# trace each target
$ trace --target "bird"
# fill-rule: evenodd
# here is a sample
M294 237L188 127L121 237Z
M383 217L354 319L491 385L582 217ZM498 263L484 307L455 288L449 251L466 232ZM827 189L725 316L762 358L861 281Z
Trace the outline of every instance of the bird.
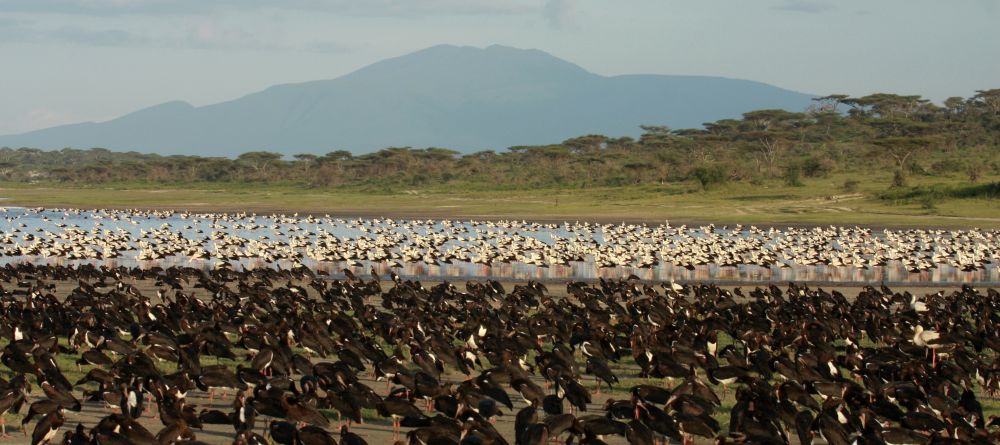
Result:
M407 400L397 397L390 396L382 400L377 406L377 410L380 416L385 417L391 417L393 421L393 440L398 440L400 432L400 419L405 418L419 418L424 416L420 410Z
M56 409L42 418L36 425L32 433L32 445L45 445L55 438L59 429L65 423L65 418L62 409Z
M932 367L936 367L937 361L937 350L946 345L945 338L938 332L934 330L926 329L921 325L917 325L914 329L912 341L915 345L929 349L932 354Z
M342 425L340 431L340 445L368 445L368 442L364 440L361 436L349 431L347 425Z

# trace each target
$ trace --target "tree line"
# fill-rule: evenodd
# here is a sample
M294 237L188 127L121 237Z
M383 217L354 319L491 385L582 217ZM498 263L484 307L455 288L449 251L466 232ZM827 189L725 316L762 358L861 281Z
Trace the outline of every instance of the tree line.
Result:
M704 189L728 181L756 182L777 179L794 186L804 178L825 176L837 172L892 171L899 186L912 174L963 174L973 183L985 175L1000 174L1000 89L978 91L971 98L950 98L939 105L915 95L875 94L862 97L831 95L814 99L814 104L805 111L760 110L744 113L741 118L718 120L694 129L672 129L665 126L643 125L640 138L584 135L555 144L511 147L502 151L484 151L467 154L444 148L392 147L359 156L340 149L321 155L304 153L288 157L269 151L251 151L234 158L187 156L165 156L132 152L115 152L101 148L47 151L31 148L0 148L0 180L15 182L54 182L84 184L143 182L152 183L257 183L294 184L312 187L351 187L380 190L441 185L518 189L548 187L571 188L599 187L691 181Z

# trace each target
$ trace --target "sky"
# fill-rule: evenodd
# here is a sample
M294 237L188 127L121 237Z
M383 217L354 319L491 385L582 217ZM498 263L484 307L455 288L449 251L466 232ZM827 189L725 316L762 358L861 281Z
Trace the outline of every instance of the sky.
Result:
M1000 0L344 0L0 0L0 134L11 134L68 123L106 120L172 99L203 105L234 99L276 84L335 78L374 62L442 43L483 47L493 44L540 49L603 76L635 73L709 75L755 80L806 93L863 95L878 92L921 95L939 102L950 96L971 96L977 90L1000 87Z

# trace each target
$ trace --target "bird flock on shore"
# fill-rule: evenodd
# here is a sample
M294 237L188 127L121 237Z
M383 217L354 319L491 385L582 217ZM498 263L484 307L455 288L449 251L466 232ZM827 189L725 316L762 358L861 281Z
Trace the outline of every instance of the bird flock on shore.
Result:
M542 223L511 221L396 220L387 218L347 219L308 215L196 214L167 211L0 208L6 223L0 235L0 253L10 259L88 261L125 260L164 266L201 264L219 266L240 262L291 267L336 264L336 268L385 264L394 267L419 263L430 265L461 263L489 266L514 263L544 267L561 267L588 262L598 268L630 267L639 270L666 264L691 269L705 265L728 267L749 265L767 268L822 266L864 269L898 264L914 274L945 266L966 272L996 267L1000 234L995 230L875 230L857 227L761 228L750 226L716 227L712 225L697 227L646 224Z
M789 284L786 288L725 289L711 285L649 284L627 279L567 283L559 296L537 281L506 287L497 281L428 284L373 274L331 281L308 269L142 268L8 264L0 268L0 335L7 341L0 354L0 415L20 414L33 444L201 444L205 425L226 424L225 443L307 445L402 443L415 445L664 443L769 444L994 444L1000 442L1000 422L985 403L1000 392L1000 292L970 288L920 295L869 286L850 296ZM365 438L358 424L391 421L392 439ZM86 425L74 416L84 407L105 409L101 419ZM228 408L201 407L192 399L221 397ZM514 418L512 432L503 434L494 420ZM88 368L79 380L66 377L77 365Z

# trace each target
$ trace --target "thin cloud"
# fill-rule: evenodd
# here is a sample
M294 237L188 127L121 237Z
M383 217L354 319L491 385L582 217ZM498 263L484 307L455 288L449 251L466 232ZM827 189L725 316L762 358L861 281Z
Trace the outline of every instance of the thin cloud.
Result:
M575 6L574 0L547 0L543 10L544 16L551 28L560 29L572 23Z
M24 22L0 17L0 43L47 42L68 42L82 45L103 46L139 46L181 48L304 51L330 54L351 51L349 45L320 36L296 38L275 25L263 30L243 25L247 17L256 17L269 24L275 16L310 14L326 14L337 16L392 18L410 18L440 16L541 16L545 13L553 23L565 23L570 3L546 11L545 3L537 0L518 0L498 2L494 0L368 0L361 2L346 0L284 0L280 2L257 0L0 0L0 14L13 14ZM176 22L176 26L147 29L126 26L142 19L151 19L163 23ZM68 24L60 29L53 29L51 15Z
M222 49L273 51L305 51L331 54L352 51L352 46L335 41L321 40L290 42L276 35L265 36L247 31L243 27L226 25L206 17L184 18L185 22L166 34L160 34L155 37L148 33L139 33L122 29L67 25L53 28L44 26L43 22L0 17L0 44L38 44L53 43L100 47L127 47Z
M148 40L141 36L136 35L130 32L118 29L100 30L93 30L70 26L59 28L46 34L52 39L86 45L101 46L124 46L145 44Z
M786 0L783 4L773 7L773 9L787 11L805 13L820 13L829 11L835 9L834 5L826 2L802 0Z
M281 2L262 0L171 0L0 0L0 12L36 13L103 16L127 14L157 15L172 14L180 15L205 14L227 11L272 10L293 10L351 15L384 16L459 15L502 15L533 13L538 10L537 3L527 0L500 2L493 0L427 0L423 1L401 0L367 0L362 2L349 0L285 0Z
M247 47L258 48L266 48L272 45L261 41L251 33L238 28L227 27L219 24L213 20L201 19L187 27L187 32L184 41L188 46L199 48L243 48Z
M346 53L354 49L351 45L329 40L288 41L285 35L269 33L257 33L248 31L242 27L227 25L205 17L201 17L187 24L186 33L180 41L169 41L168 45L174 45L205 49L227 49L277 51L304 51L331 54Z
M146 43L148 39L125 30L117 29L93 29L75 26L63 26L55 28L42 28L29 21L0 18L0 43L37 43L54 42L98 46L120 46L137 45Z
M338 42L328 41L312 41L314 42L309 42L303 45L303 48L308 51L327 54L338 54L345 53L355 50L353 46Z

